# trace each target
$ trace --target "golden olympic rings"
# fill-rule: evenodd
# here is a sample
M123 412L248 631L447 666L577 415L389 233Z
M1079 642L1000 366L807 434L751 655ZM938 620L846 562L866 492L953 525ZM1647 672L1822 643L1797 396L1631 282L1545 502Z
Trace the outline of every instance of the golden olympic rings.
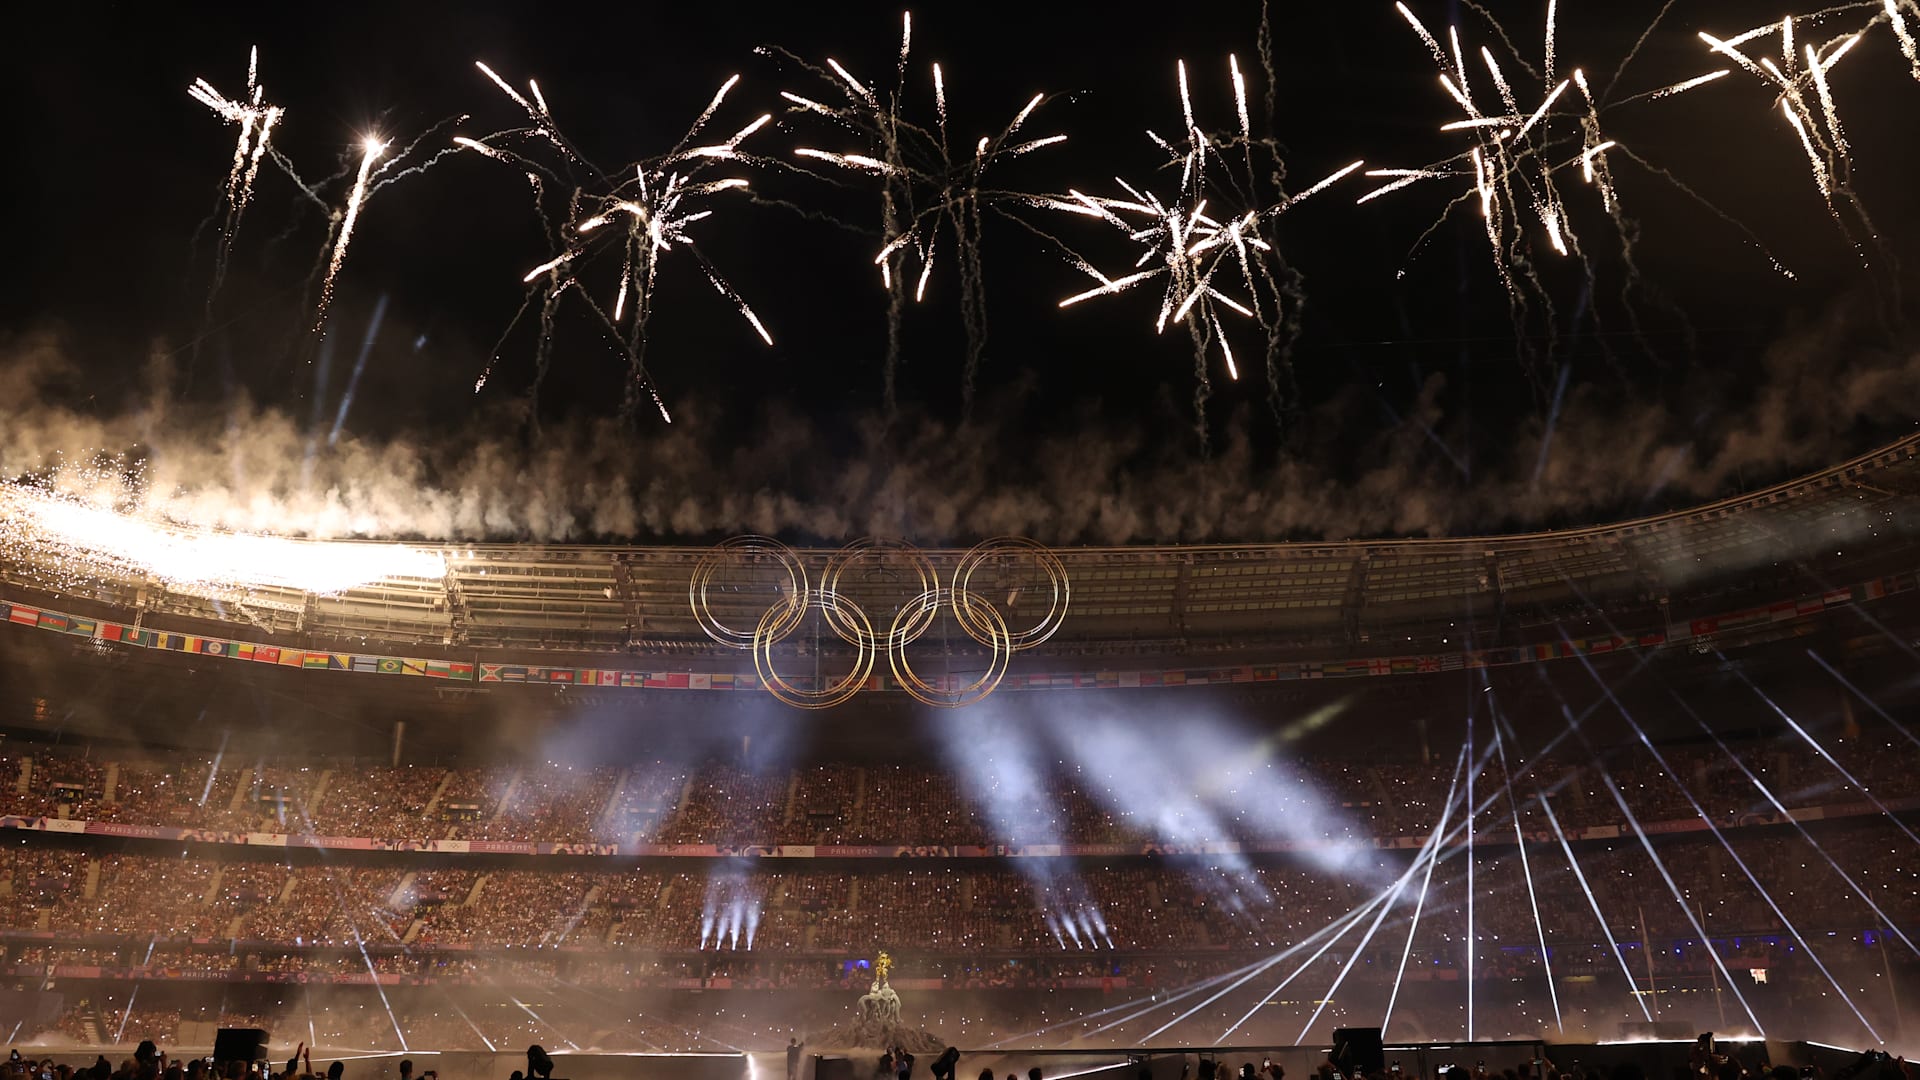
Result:
M962 557L954 571L952 592L955 598L953 613L961 628L982 645L991 645L992 627L984 620L976 618L968 605L960 603L957 598L972 595L970 587L974 573L991 559L1007 559L1017 554L1031 555L1047 575L1051 585L1049 607L1041 619L1028 629L1011 635L1012 649L1018 651L1031 648L1048 640L1064 622L1070 598L1070 583L1063 563L1051 550L1035 541L1021 537L999 537L982 542L971 549Z
M737 649L753 649L763 629L775 640L782 638L798 626L804 616L809 589L805 567L792 548L765 536L743 535L724 540L704 555L696 565L689 583L689 597L696 622L707 635L720 644ZM743 631L728 626L712 613L709 590L714 573L728 562L758 562L770 558L777 562L788 578L783 595L768 611L776 614L769 627L769 619L763 616L754 631Z
M956 593L952 589L936 588L923 593L901 609L896 616L894 633L890 634L888 654L889 664L902 689L917 700L936 707L953 708L976 703L992 693L1006 674L1014 649L1004 621L992 604L975 595ZM929 621L942 604L952 605L956 611L966 609L976 625L990 627L988 644L991 650L987 668L978 678L964 685L935 685L924 680L912 669L905 646L911 641L899 629L903 621L911 625L917 620Z
M785 635L772 632L783 616L780 606L771 607L762 618L752 643L756 670L763 685L779 700L802 709L825 709L844 703L861 690L871 674L874 661L873 633L865 613L855 604L834 594L816 591L808 593L800 609L816 608L824 612L834 610L847 626L856 629L856 660L847 674L816 689L802 689L787 681L773 668L772 647Z
M950 586L943 586L932 559L918 549L897 540L866 538L842 547L828 559L817 588L810 586L803 559L788 546L763 536L741 536L724 541L699 559L689 583L689 597L697 625L713 640L728 647L752 650L759 680L777 699L800 708L823 709L849 701L870 680L877 655L884 650L894 678L904 692L926 705L947 708L973 704L991 695L1007 674L1013 653L1046 642L1063 624L1071 595L1066 569L1057 555L1033 540L1003 536L976 545L956 561ZM844 675L829 681L817 676L806 689L774 669L773 647L796 632L810 611L817 611L830 633L854 649L853 663ZM1017 558L1032 558L1048 578L1051 593L1045 613L1029 628L1013 633L994 599L971 590L976 572L989 565L1001 566ZM714 614L711 604L714 577L724 565L770 562L784 573L785 581L772 583L780 596L766 609L751 632L731 626ZM841 590L842 580L853 562L892 557L906 560L919 588L895 612L882 637L861 605ZM986 668L968 682L947 676L929 679L915 670L906 650L928 632L944 607L967 637L988 649ZM1015 586L1005 603L1011 609L1020 590Z
M841 596L841 580L850 565L864 558L883 557L888 554L900 555L910 562L922 595L938 586L938 575L929 559L917 548L898 540L870 537L854 541L834 553L821 577L820 591ZM913 642L931 626L938 606L924 609L903 624L898 617L894 620L887 644L890 654L894 646ZM851 624L839 617L838 608L830 606L823 611L823 617L835 634L848 643L874 645L872 638L860 639Z

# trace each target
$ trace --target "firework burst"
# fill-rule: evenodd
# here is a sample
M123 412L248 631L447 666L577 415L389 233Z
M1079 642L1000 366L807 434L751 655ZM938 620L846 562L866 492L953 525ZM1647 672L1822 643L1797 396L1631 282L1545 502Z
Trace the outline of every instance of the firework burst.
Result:
M1090 260L1070 252L1069 259L1097 284L1058 302L1063 308L1156 282L1162 287L1154 331L1164 333L1171 324L1185 328L1192 343L1196 384L1195 407L1203 439L1205 432L1204 405L1210 393L1210 355L1216 347L1228 378L1238 380L1239 371L1223 316L1252 320L1266 332L1269 387L1278 393L1278 371L1300 299L1290 272L1278 256L1272 228L1281 215L1361 168L1356 160L1298 193L1275 192L1275 201L1262 200L1252 152L1273 150L1271 142L1254 140L1244 75L1235 56L1227 63L1235 97L1238 128L1232 135L1213 137L1197 126L1184 60L1176 66L1184 130L1178 143L1148 131L1148 137L1167 157L1167 172L1178 171L1178 185L1164 197L1147 186L1115 178L1126 197L1095 197L1076 190L1041 200L1045 207L1104 221L1140 249L1129 270L1116 276L1099 271ZM1272 176L1283 175L1276 156Z
M765 113L721 140L699 141L740 77L728 78L677 144L667 153L607 172L593 165L558 128L538 84L530 79L525 96L482 62L475 66L527 115L533 125L480 138L457 137L457 147L516 167L525 173L552 245L550 258L529 270L522 280L530 289L522 314L538 299L541 308L536 384L549 367L556 304L572 289L619 345L629 364L623 409L630 415L644 398L669 423L672 418L648 371L644 357L661 262L673 251L697 265L705 281L730 302L765 345L774 340L756 313L695 245L689 227L715 216L729 194L745 192L750 183L741 176L712 176L716 170L755 162L739 147L773 119ZM580 275L611 253L619 268L609 304L601 305L584 286ZM546 205L548 189L570 190L562 220L555 222ZM486 384L491 366L476 380L476 392Z
M1877 231L1852 187L1852 152L1842 123L1830 79L1831 71L1881 22L1887 23L1919 79L1920 67L1907 17L1920 12L1911 0L1884 0L1883 5L1851 4L1821 14L1860 9L1874 12L1861 27L1816 41L1797 41L1795 15L1724 38L1702 31L1697 36L1716 58L1733 63L1733 69L1761 80L1775 96L1774 101L1806 157L1811 177L1832 219L1864 259L1865 251L1842 207L1872 239ZM1776 37L1779 45L1778 59L1753 52L1748 44Z
M794 117L826 119L861 142L860 149L846 152L804 147L795 150L796 157L879 186L883 243L873 260L889 297L888 344L884 373L884 392L889 412L894 407L894 379L899 360L901 321L906 304L923 300L944 242L953 250L966 348L962 384L963 406L970 407L987 339L987 316L981 248L984 219L989 211L1003 212L1033 202L1033 195L988 184L988 174L1005 162L1067 141L1063 133L1030 137L1026 124L1049 99L1045 93L1035 93L997 133L955 146L949 139L946 71L936 62L927 71L935 113L931 126L906 119L909 61L912 48L912 15L904 13L893 89L883 95L831 57L817 67L781 51L779 55L817 76L837 105L791 92L781 93Z

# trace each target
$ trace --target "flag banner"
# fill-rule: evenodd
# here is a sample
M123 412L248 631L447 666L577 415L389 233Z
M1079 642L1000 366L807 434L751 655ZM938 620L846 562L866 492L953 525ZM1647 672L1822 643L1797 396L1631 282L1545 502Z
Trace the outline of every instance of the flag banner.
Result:
M1903 572L1770 604L1717 615L1701 615L1660 630L1575 639L1550 640L1496 649L1280 663L1208 669L1042 671L1006 675L1001 690L1130 689L1397 675L1409 676L1543 662L1635 650L1653 650L1696 643L1725 633L1781 623L1802 623L1842 608L1920 589L1920 573ZM324 652L160 630L51 610L0 598L0 626L34 629L138 648L178 652L306 670L406 676L492 684L538 684L703 692L761 689L760 679L751 672L644 671L446 660ZM877 672L866 680L868 690L902 692L898 680ZM788 681L802 690L812 688L815 680L798 674Z

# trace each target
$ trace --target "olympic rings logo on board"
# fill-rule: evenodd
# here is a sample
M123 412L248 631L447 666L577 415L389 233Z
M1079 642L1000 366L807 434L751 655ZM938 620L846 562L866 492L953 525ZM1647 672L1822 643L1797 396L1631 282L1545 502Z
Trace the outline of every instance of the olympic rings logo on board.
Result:
M1070 583L1063 562L1047 547L1024 537L999 537L975 545L958 560L944 585L931 559L917 548L898 541L865 537L838 550L828 559L817 585L811 584L805 563L791 547L769 537L748 535L727 539L708 551L695 566L689 584L689 598L696 623L715 643L752 652L760 681L777 699L799 708L824 709L847 702L866 685L881 653L902 689L922 703L945 709L973 704L992 694L1006 675L1013 653L1041 645L1064 623L1070 600ZM975 577L986 565L1031 558L1047 577L1051 594L1044 614L1028 628L1012 631L998 607L974 588ZM854 649L853 663L842 675L815 677L811 686L801 686L775 669L773 648L796 632L813 611L832 634ZM916 671L908 649L933 627L943 608L966 636L988 649L988 665L974 678L929 678ZM892 559L906 563L918 590L903 599L886 626L877 628L865 610L841 589L843 578L856 562ZM773 566L778 597L749 627L730 624L713 612L716 575L726 568L744 565Z

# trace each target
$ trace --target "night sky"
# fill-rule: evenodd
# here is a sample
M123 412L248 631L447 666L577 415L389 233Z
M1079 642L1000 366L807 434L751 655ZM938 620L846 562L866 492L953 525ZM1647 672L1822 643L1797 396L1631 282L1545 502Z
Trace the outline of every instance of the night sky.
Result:
M837 102L833 87L755 46L774 45L817 64L832 56L871 83L890 88L902 9L884 5L482 5L34 6L13 22L11 286L0 295L0 351L51 347L64 366L7 407L14 422L45 406L108 419L150 407L157 379L181 416L212 424L243 400L302 429L382 445L401 440L441 466L484 442L522 453L556 441L595 445L590 469L639 488L671 467L686 485L730 482L824 500L846 490L819 477L901 464L941 443L941 459L914 482L996 486L1044 503L1075 484L1150 503L1173 477L1204 477L1226 494L1320 487L1384 508L1351 516L1277 515L1238 526L1231 510L1125 532L1130 541L1473 531L1572 524L1686 504L1788 476L1898 433L1916 389L1899 260L1918 239L1911 112L1920 91L1884 24L1834 71L1834 90L1853 150L1853 183L1878 239L1843 205L1856 245L1832 221L1770 91L1749 76L1603 113L1608 136L1685 183L1692 195L1619 156L1611 160L1636 240L1634 277L1595 193L1570 172L1562 182L1593 270L1553 257L1529 223L1552 313L1536 301L1516 324L1472 205L1420 239L1470 180L1435 181L1356 207L1375 181L1354 177L1285 216L1275 234L1307 297L1286 395L1274 402L1258 369L1259 328L1228 323L1247 376L1229 383L1214 352L1206 440L1197 435L1191 348L1181 334L1153 335L1157 287L1058 310L1057 301L1090 285L1053 247L1011 220L988 216L983 253L990 331L972 417L962 417L958 276L948 248L903 329L898 412L888 425L881 396L886 300L871 260L880 243L876 186L847 173L838 187L773 168L745 168L756 194L691 227L699 249L765 320L778 344L766 348L688 260L663 263L647 360L705 472L660 457L658 416L617 417L624 364L579 305L560 307L552 369L533 397L535 334L525 319L504 339L485 390L472 387L522 299L521 275L549 257L522 178L509 166L461 153L384 191L364 209L324 341L307 331L325 218L271 162L264 166L221 293L207 305L218 203L235 131L184 93L195 76L237 95L255 43L268 99L289 109L273 143L338 207L364 134L406 140L461 113L419 156L525 119L472 65L482 58L517 85L536 77L563 129L596 162L609 168L669 149L729 74L743 76L710 127L719 136L768 111L778 120L744 147L791 162L794 146L866 150L832 126L785 109L782 88ZM1265 128L1257 3L1173 4L1143 15L1109 4L984 4L917 8L906 113L931 122L930 61L945 69L956 143L998 130L1035 91L1057 93L1024 130L1070 141L998 167L1006 187L1119 195L1113 176L1167 180L1144 129L1179 132L1175 59L1186 59L1203 129L1235 127L1226 54L1250 72L1256 132ZM1467 145L1439 125L1459 117L1419 39L1386 3L1275 4L1270 31L1279 78L1272 122L1295 191L1357 157L1383 168L1423 166ZM1791 7L1678 0L1615 86L1610 76L1659 11L1658 3L1562 2L1558 53L1614 101L1716 69L1696 30L1734 34ZM1095 221L1028 209L1018 213L1117 276L1133 252ZM722 514L560 531L571 537L694 537L728 529ZM1622 443L1692 447L1687 483L1646 477L1650 450L1627 451L1608 474L1609 431ZM1490 4L1523 57L1538 64L1544 4ZM1499 40L1472 9L1438 0L1414 8L1436 31L1457 19L1470 52ZM1393 505L1442 484L1472 510L1406 512ZM955 521L908 520L908 530L938 540L982 531ZM346 409L353 360L377 307L384 315ZM1062 525L1051 540L1112 540L1115 531ZM1757 430L1769 445L1721 459L1730 441ZM1540 86L1509 62L1525 112ZM615 277L603 267L587 287L607 304ZM1812 38L1865 22L1845 14ZM135 452L166 453L161 434Z

